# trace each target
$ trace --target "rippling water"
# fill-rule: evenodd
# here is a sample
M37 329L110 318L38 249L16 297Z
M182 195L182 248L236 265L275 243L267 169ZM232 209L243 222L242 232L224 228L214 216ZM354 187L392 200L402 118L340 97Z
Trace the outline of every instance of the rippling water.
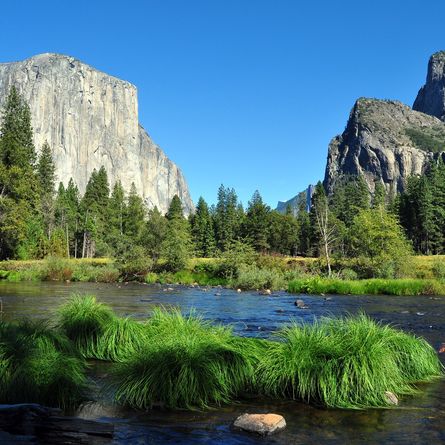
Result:
M445 443L445 379L425 386L418 395L404 399L399 407L394 409L357 411L347 410L320 409L296 402L280 402L257 399L204 412L164 411L139 412L115 407L105 401L88 404L77 414L82 417L109 421L115 423L116 437L113 443L132 444L160 443L215 444L251 444L255 443L292 444L359 444L434 444ZM233 325L235 332L240 335L267 338L281 325L293 319L312 320L317 317L364 311L374 318L424 337L436 348L445 340L445 298L362 296L298 296L305 301L309 309L299 309L293 304L297 296L284 293L278 293L272 296L261 296L256 293L237 293L231 290L176 287L169 291L165 287L136 284L127 285L79 283L0 283L0 295L3 305L3 319L12 320L20 317L47 318L74 292L95 294L102 301L111 305L120 314L143 319L154 305L176 306L185 311L194 308L206 318L222 323ZM244 412L275 412L285 416L288 428L275 436L264 439L233 431L230 426L234 419Z

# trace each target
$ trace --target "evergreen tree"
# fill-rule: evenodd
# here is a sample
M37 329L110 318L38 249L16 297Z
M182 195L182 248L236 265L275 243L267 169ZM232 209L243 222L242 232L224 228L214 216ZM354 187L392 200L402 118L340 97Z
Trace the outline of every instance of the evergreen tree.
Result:
M238 199L235 190L227 188L221 185L218 190L218 197L215 209L214 220L217 247L222 251L224 251L231 246L234 240L240 237L240 230L242 221L244 217L244 212L242 208L238 203Z
M250 202L249 200L244 227L244 233L246 238L249 239L252 245L257 252L266 252L269 247L268 239L269 235L269 218L270 208L266 205L264 203L260 194L257 189L254 193Z
M36 159L36 155L33 140L33 132L31 124L31 117L29 107L13 85L7 97L2 116L2 125L0 129L1 136L0 145L0 157L3 164L8 168L16 166L26 170L33 169Z
M167 229L167 224L168 220L161 213L156 206L148 212L148 219L145 224L142 235L141 242L150 257L156 262L158 261L161 256L162 251L162 247Z
M109 203L108 207L109 223L109 231L108 238L110 239L110 243L115 245L119 238L123 237L124 233L124 220L127 213L125 198L125 194L124 190L120 181L119 180L114 184Z
M125 218L124 223L124 229L125 233L128 237L133 243L138 243L145 223L145 219L146 213L144 206L143 199L138 195L134 182L131 185L130 191L127 202Z
M171 220L175 218L182 218L184 217L182 205L180 198L175 194L172 199L167 213L165 217L169 220Z
M186 267L188 259L190 258L191 250L191 241L189 223L183 216L179 198L175 195L172 200L166 216L168 221L165 236L161 246L162 254L166 261L165 266L170 271L177 271Z
M385 203L386 193L385 188L383 184L380 182L376 182L373 196L372 205L373 208L385 207L386 201Z
M46 234L49 240L51 238L51 234L54 224L54 218L55 204L54 200L55 188L55 166L53 160L51 148L47 142L45 142L42 147L37 166L37 172L40 185L41 199L41 208Z
M191 231L194 244L195 254L199 257L212 257L215 253L215 241L213 223L208 206L204 199L200 197L197 205L195 214L190 218L191 226Z

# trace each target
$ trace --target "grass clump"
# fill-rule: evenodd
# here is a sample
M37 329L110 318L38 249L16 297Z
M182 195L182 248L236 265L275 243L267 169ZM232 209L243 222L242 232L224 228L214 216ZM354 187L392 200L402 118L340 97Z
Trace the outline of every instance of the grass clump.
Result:
M86 383L85 370L85 363L75 350L67 337L53 329L48 328L45 324L24 321L17 323L0 323L0 403L39 403L51 406L63 407L75 406L83 400Z
M352 408L383 407L389 405L384 392L390 391L397 395L412 394L415 390L414 384L420 380L428 380L442 375L442 369L436 354L429 344L415 337L387 326L382 326L364 315L330 320L324 319L311 325L305 324L299 325L295 323L279 332L279 342L271 342L258 367L258 377L259 385L264 394L275 397L296 399L329 407Z
M254 366L251 354L239 342L235 340L229 328L215 327L192 314L184 317L178 310L169 311L157 309L147 327L151 334L151 341L127 360L115 367L113 377L116 388L116 401L136 408L147 409L157 405L169 408L201 408L230 402L249 386L254 374Z
M116 317L112 309L104 304L97 301L95 296L88 295L84 296L79 295L75 295L65 304L59 310L59 323L62 330L85 358L96 358L98 341L110 324L116 321Z

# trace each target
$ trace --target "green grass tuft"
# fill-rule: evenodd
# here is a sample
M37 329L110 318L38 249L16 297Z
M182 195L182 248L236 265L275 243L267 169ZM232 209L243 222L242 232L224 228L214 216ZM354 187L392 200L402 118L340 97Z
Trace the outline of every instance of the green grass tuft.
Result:
M82 355L86 358L94 358L97 351L97 344L98 340L110 324L117 319L112 309L102 303L98 302L94 296L88 296L75 295L65 304L59 310L59 323L62 330L75 345Z
M420 380L429 380L442 375L442 368L436 355L429 344L415 337L387 326L382 326L364 315L335 319L323 319L313 324L293 324L279 332L280 342L271 343L258 368L258 377L259 385L264 394L275 397L296 399L329 407L352 408L383 407L389 405L384 393L389 390L398 396L415 392L414 384Z
M143 348L123 363L116 365L113 374L117 401L136 408L147 409L157 405L169 408L201 408L230 402L249 386L254 374L254 364L251 354L239 340L235 341L230 329L222 327L214 327L192 314L185 317L177 310L169 311L156 309L147 327L152 340Z
M62 407L75 406L83 400L86 382L85 372L86 364L74 349L71 343L65 336L41 323L33 323L25 321L18 323L0 323L0 403L40 403L45 405Z

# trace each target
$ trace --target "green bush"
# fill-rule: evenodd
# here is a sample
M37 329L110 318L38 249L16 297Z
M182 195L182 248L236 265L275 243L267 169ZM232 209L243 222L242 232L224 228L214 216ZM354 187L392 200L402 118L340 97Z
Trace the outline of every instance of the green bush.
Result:
M445 279L445 261L438 259L437 259L433 262L432 267L432 272L435 278L441 279Z
M239 270L236 278L233 278L230 283L234 287L246 290L249 289L280 289L286 287L286 282L283 273L275 270L265 269L261 269L255 266L242 266Z

